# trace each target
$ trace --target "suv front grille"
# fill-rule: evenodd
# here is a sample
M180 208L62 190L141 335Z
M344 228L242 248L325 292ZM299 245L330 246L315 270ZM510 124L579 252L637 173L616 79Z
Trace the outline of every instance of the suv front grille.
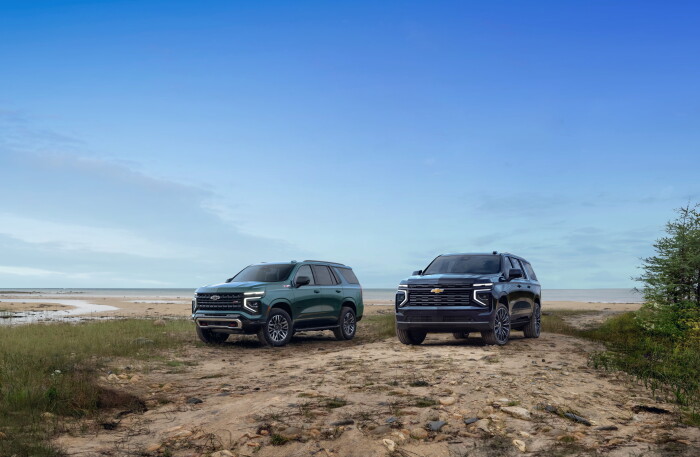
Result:
M238 310L242 309L243 301L244 297L243 293L223 293L219 294L207 293L201 293L197 295L197 309L202 310ZM211 296L219 296L218 300L212 300Z
M411 285L408 291L409 299L407 305L412 306L465 306L470 305L471 301L472 289L468 287L460 286L417 285ZM436 289L440 289L443 291L439 293L431 292Z

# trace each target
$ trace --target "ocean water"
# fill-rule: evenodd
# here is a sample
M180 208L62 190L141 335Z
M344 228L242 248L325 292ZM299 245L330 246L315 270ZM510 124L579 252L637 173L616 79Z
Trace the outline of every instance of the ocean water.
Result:
M104 288L83 289L79 288L71 289L54 289L42 288L28 289L6 288L0 290L0 294L11 294L11 292L19 292L23 294L39 294L47 296L74 295L82 295L86 297L146 297L154 299L190 299L194 292L195 288L173 288L169 289L141 288L129 289L125 288L111 289ZM641 294L632 289L622 288L614 289L543 289L542 294L544 301L569 301L607 303L641 303L643 299ZM364 288L363 293L364 301L371 303L375 301L393 300L396 288Z

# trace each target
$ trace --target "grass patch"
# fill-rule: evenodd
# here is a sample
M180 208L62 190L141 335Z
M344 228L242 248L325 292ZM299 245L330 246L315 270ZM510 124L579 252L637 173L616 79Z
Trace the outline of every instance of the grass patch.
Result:
M278 434L271 434L270 444L274 446L281 446L285 444L290 441L288 439Z
M424 408L434 406L438 404L439 403L435 400L431 398L425 397L420 397L422 398L417 398L413 404L413 406Z
M96 383L97 370L105 365L110 358L119 357L146 359L157 355L160 351L184 344L192 344L194 340L191 321L170 319L164 327L154 327L151 320L108 320L74 325L66 323L25 325L13 327L0 327L0 429L7 437L0 441L0 455L33 456L58 456L62 453L47 441L55 432L61 416L75 418L93 415L102 408L138 409L144 407L139 399L130 395L99 387Z
M414 387L427 387L431 385L426 381L424 380L414 380L416 381L411 381L409 384L409 386Z
M345 399L337 397L333 398L330 398L326 400L324 406L329 409L333 409L342 407L347 405L348 403Z
M581 312L556 310L542 316L542 327L544 331L581 337L600 342L606 346L606 350L592 355L590 361L594 367L612 370L621 370L634 376L656 395L661 394L683 407L685 421L694 425L700 425L700 344L697 340L679 344L668 338L657 336L644 329L636 318L637 312L624 313L611 317L595 329L577 329L565 323L563 316Z
M392 313L364 316L358 328L362 333L363 336L367 337L371 340L379 340L394 337L396 336L395 325L395 317L393 311Z

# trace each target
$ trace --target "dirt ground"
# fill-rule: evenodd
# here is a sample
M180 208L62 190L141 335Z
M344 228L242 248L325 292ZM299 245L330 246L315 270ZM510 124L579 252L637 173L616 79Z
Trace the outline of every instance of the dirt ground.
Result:
M404 346L394 339L378 341L363 333L361 321L356 339L347 343L335 341L330 332L312 332L295 336L290 346L274 349L261 347L253 336L233 336L221 347L194 346L170 353L158 361L115 360L99 380L105 387L132 394L143 400L147 411L109 411L97 419L60 424L66 431L56 441L72 456L270 456L445 456L586 455L633 456L700 455L700 429L679 424L677 409L621 374L599 371L588 365L588 355L602 348L591 342L558 334L544 334L538 339L525 339L520 332L513 332L511 343L503 347L485 346L477 336L459 341L448 335L430 335L422 346ZM113 315L162 317L188 315L190 303L171 299L161 304L132 298L99 298L93 302L122 308ZM619 312L636 309L637 304L545 303L542 309L587 309L593 311L574 324L585 326ZM367 306L367 314L391 312L391 306Z

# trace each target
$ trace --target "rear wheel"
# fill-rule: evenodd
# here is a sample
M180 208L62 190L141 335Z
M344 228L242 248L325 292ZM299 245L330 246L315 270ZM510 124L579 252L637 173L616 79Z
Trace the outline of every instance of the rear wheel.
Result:
M291 318L287 312L279 308L275 308L270 311L267 321L258 331L258 338L261 344L268 346L278 347L288 344L292 337L293 333L293 323Z
M467 339L469 336L469 332L453 332L453 337L456 339Z
M427 332L423 331L413 330L407 330L396 328L396 333L398 338L401 343L408 345L419 345L426 339Z
M226 333L216 333L210 330L204 329L198 326L196 328L196 332L198 336L201 341L207 344L221 344L226 341L229 335Z
M524 328L524 333L525 337L530 338L537 338L540 336L541 326L541 308L539 303L536 303L530 321Z
M333 330L335 336L337 340L349 340L355 337L356 329L356 319L355 312L349 307L342 307L339 319L339 327Z
M491 329L481 332L483 339L487 345L503 345L507 343L510 335L510 317L507 306L499 303L494 314L491 325Z

